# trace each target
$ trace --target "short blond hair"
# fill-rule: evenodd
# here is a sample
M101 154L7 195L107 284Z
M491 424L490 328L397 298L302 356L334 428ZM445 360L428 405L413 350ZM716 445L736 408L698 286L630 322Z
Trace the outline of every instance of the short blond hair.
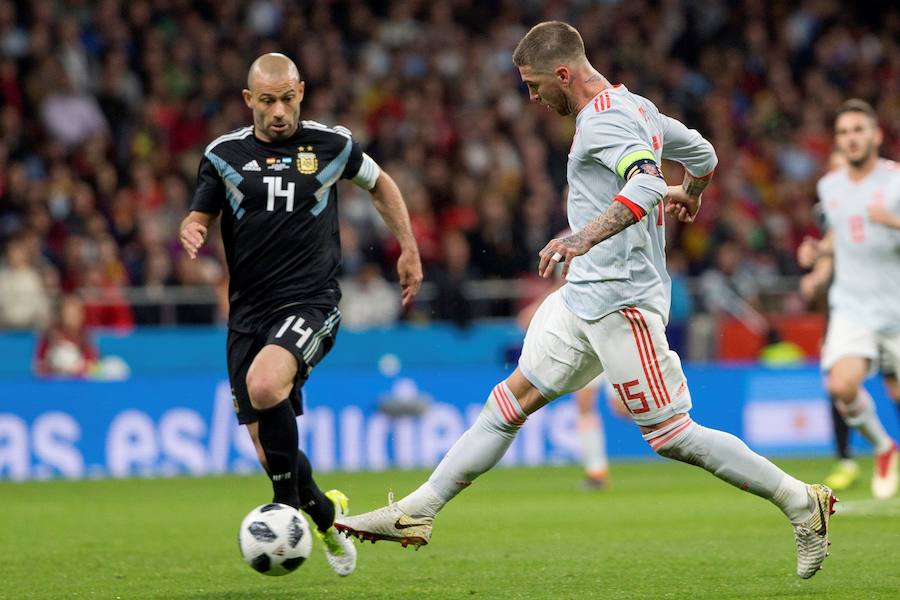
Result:
M586 61L584 42L578 31L569 24L559 21L548 21L534 25L518 44L513 53L513 61L516 66L527 66L540 71L551 71L561 64L570 64Z

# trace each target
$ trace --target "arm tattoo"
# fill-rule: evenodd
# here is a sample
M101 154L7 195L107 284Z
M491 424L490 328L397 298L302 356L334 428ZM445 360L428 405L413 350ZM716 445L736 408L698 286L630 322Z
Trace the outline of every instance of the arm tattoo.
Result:
M710 179L708 178L701 179L695 178L688 173L686 173L682 185L682 186L687 195L694 197L700 196L701 194L709 184Z
M620 202L613 202L611 206L601 215L592 221L580 231L567 238L576 244L586 240L593 246L618 233L636 222L635 217L629 208Z

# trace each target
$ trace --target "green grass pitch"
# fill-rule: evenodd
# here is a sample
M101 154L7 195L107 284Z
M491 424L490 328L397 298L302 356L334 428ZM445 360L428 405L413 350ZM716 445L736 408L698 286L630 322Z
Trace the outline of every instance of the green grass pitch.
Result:
M840 495L842 502L832 524L832 550L822 572L807 582L795 577L792 531L779 511L763 500L736 490L694 467L660 462L613 464L613 489L601 493L578 491L579 469L572 467L496 470L486 475L447 507L437 521L432 543L418 552L385 542L361 545L357 572L341 580L329 570L317 540L310 560L296 573L276 579L259 575L241 562L236 545L236 528L248 509L267 500L269 485L263 476L0 484L0 549L0 598L331 599L467 598L471 599L618 598L779 598L898 598L900 591L900 499L878 502L870 499L867 481ZM360 511L383 505L389 487L401 496L423 480L426 472L323 473L322 488L339 487L351 497L351 510ZM819 480L830 465L826 460L778 461L801 479Z

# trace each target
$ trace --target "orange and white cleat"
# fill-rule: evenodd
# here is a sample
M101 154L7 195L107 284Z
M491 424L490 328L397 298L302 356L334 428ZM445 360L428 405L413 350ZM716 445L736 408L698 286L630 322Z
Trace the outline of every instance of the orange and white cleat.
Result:
M872 493L875 498L882 499L886 499L894 497L897 493L900 482L900 473L897 472L900 467L900 452L895 441L888 450L876 454L874 458L874 471L871 486Z

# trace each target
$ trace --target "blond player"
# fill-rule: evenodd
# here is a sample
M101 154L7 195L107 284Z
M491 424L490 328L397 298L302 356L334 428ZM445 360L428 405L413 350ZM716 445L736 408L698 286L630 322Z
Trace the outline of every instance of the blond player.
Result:
M539 273L546 278L561 261L568 283L544 300L530 324L517 370L494 388L475 424L457 441L425 483L398 502L363 515L340 518L337 529L367 539L422 545L430 539L434 515L449 501L499 461L529 415L557 397L575 391L605 371L649 445L662 456L701 467L734 486L766 498L784 512L793 526L797 551L797 574L805 579L815 575L827 553L829 518L835 500L827 486L803 484L754 452L733 435L700 426L690 418L691 398L678 356L669 349L664 330L670 303L670 280L665 268L663 208L683 221L692 221L700 207L700 196L717 162L712 146L695 131L660 113L652 103L621 86L613 86L588 63L580 34L569 25L556 21L538 24L521 40L512 56L532 100L575 120L576 131L568 159L568 218L573 234L550 241L540 253ZM682 186L667 187L658 167L664 157L682 163L688 172Z
M835 145L846 160L846 166L831 171L818 182L817 192L830 230L821 241L806 240L797 254L802 266L815 266L811 278L824 279L816 274L830 269L829 258L833 259L834 280L829 291L829 323L822 355L822 368L826 374L826 386L845 422L872 443L875 453L871 490L876 499L895 496L898 488L898 446L887 433L876 412L873 400L862 384L867 375L876 370L880 347L884 362L896 372L900 365L900 207L900 165L878 157L882 137L875 112L868 103L854 98L842 104L835 121Z

